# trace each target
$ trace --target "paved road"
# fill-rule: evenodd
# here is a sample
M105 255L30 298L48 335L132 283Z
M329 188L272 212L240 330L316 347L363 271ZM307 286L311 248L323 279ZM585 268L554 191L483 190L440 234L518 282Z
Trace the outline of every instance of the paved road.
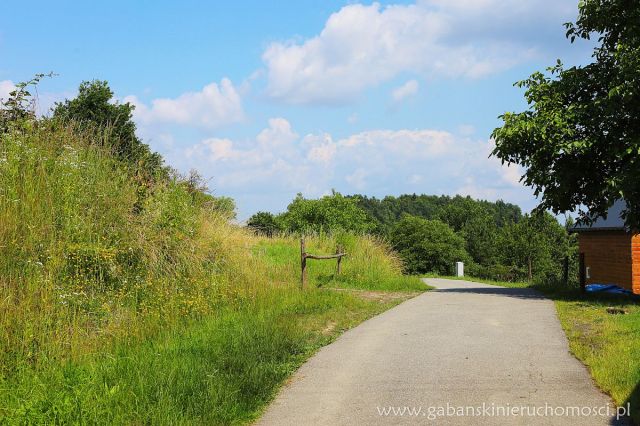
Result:
M572 406L597 407L611 404L610 399L597 390L585 368L568 351L567 341L557 318L553 303L527 289L509 289L462 281L427 278L426 283L438 288L403 303L347 332L332 344L322 349L299 370L257 423L261 425L333 425L452 424L612 424L610 417L559 417L493 416L475 417L449 416L430 421L429 411L457 407L502 410L515 406L559 407ZM423 408L417 416L379 415L379 409L390 406Z

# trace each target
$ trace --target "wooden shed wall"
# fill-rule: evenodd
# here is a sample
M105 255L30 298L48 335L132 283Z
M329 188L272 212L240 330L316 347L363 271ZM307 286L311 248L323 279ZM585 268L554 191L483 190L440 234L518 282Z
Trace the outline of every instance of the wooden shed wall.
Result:
M640 234L637 234L632 237L632 259L633 265L632 269L633 279L632 289L635 294L640 294Z
M612 284L640 293L640 287L636 283L634 289L634 276L640 277L640 239L623 231L590 231L580 233L578 239L580 252L585 254L585 266L589 268L589 277L585 283ZM636 243L638 251L632 249L632 239L635 248ZM636 262L639 266L636 269Z

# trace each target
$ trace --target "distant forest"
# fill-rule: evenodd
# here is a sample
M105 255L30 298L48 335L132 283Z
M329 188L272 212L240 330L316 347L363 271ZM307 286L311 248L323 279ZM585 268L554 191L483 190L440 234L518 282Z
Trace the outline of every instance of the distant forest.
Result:
M456 231L462 230L467 224L480 216L484 218L491 217L497 227L502 227L510 223L517 223L524 217L519 206L499 200L495 202L480 200L475 200L470 197L456 196L452 197L446 196L407 194L398 196L387 196L381 199L360 195L346 196L355 200L358 206L367 212L371 218L375 220L379 232L386 233L405 215L410 215L432 220L436 219L446 223Z

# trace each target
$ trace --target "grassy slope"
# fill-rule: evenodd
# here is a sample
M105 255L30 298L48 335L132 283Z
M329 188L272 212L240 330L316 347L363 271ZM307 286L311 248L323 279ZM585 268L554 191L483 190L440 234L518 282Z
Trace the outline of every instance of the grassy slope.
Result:
M242 423L254 419L288 375L316 349L332 340L342 331L394 305L399 301L363 299L351 293L327 290L316 285L399 290L410 290L407 297L424 288L416 278L401 277L399 261L381 244L367 237L339 236L350 252L341 277L333 279L334 262L314 263L310 266L310 285L303 292L298 289L299 247L295 238L261 239L227 223L226 219L191 195L186 185L178 180L153 188L144 201L142 213L134 213L139 186L106 151L89 146L96 138L67 128L40 127L0 137L0 423L83 423L214 424ZM329 252L338 241L327 236L308 239L310 249Z
M630 403L633 417L636 423L640 423L640 304L637 299L626 297L588 294L583 296L578 290L538 285L533 287L554 300L561 324L567 335L572 353L588 367L595 381L602 390L611 395L616 404L621 406ZM467 277L466 279L506 287L528 287L528 283L518 283L498 282ZM621 307L628 313L624 315L612 315L607 312L607 307Z
M156 424L218 424L243 423L256 418L281 384L296 368L318 348L328 343L343 331L397 303L368 301L346 294L332 292L277 290L269 299L241 308L225 308L216 314L183 327L175 328L152 339L115 348L80 362L70 362L35 372L26 371L8 385L2 396L9 422L27 420L36 423L63 423L114 424L133 423Z

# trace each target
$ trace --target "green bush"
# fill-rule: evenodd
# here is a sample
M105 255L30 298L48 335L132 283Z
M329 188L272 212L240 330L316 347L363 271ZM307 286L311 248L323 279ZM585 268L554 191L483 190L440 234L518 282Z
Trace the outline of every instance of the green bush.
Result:
M306 234L311 233L347 231L354 233L366 233L374 229L374 223L367 213L359 207L354 199L344 197L339 193L335 192L331 195L317 199L305 199L300 193L289 205L286 212L276 217L275 221L279 228L286 231Z
M404 262L406 271L413 274L428 273L434 273L446 275L452 274L456 261L469 262L470 258L465 249L465 242L463 238L455 233L447 224L437 220L428 220L407 215L396 224L391 232L391 242L395 250L399 252Z

